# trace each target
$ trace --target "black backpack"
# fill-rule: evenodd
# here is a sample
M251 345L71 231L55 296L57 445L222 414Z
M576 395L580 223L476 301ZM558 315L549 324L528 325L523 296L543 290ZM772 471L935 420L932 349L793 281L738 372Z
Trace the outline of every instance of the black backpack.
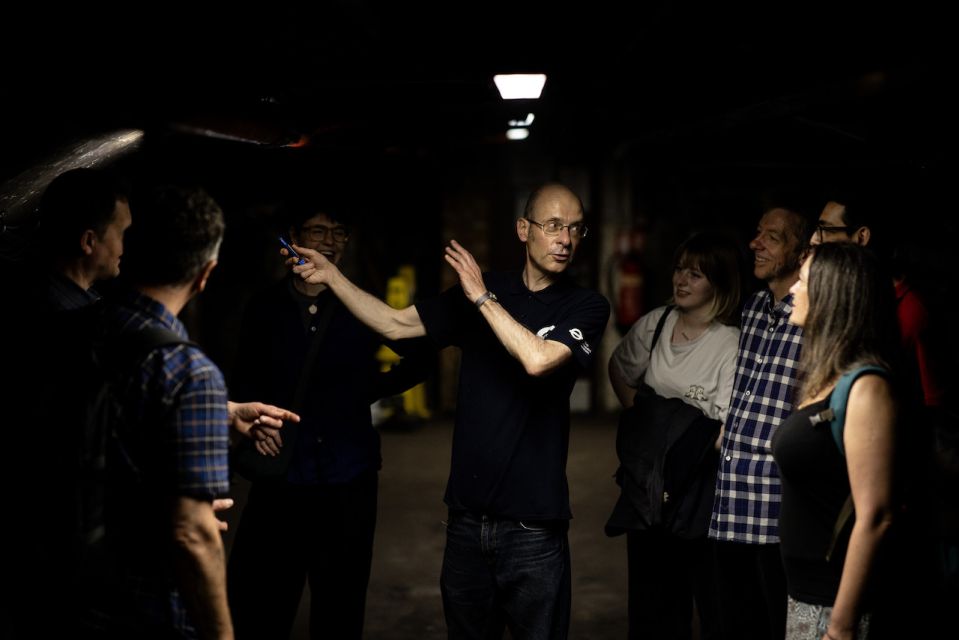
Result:
M77 480L73 497L73 533L77 566L85 569L101 555L106 533L106 506L109 484L119 482L140 483L140 471L118 435L125 425L121 395L125 385L129 384L139 365L147 356L160 347L190 343L171 330L157 326L111 334L102 328L100 309L76 311L75 330L77 335L67 355L73 364L71 368L77 387L65 392L73 404L63 407L72 416L76 416L75 439L67 450L75 470ZM95 566L88 568L96 572Z
M141 482L140 471L117 435L127 426L134 434L140 425L125 425L122 394L135 380L136 371L147 356L160 347L190 343L169 329L156 327L118 332L108 329L106 305L98 303L79 310L39 314L6 324L3 397L5 406L15 406L8 428L16 428L19 457L4 469L12 521L26 524L27 536L10 527L3 535L8 550L4 562L10 584L23 587L11 617L34 625L30 631L115 628L131 594L124 592L124 574L110 537L111 514L128 515L137 505L123 505L130 488ZM39 620L28 612L52 601L62 602L62 615ZM108 603L110 611L98 610L101 603Z

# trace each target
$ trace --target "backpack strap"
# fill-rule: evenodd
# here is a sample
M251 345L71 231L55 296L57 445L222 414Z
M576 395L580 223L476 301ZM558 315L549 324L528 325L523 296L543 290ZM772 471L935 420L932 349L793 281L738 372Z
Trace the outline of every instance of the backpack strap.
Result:
M887 370L878 366L870 365L855 369L844 374L840 378L832 392L830 400L829 407L833 414L830 420L831 431L835 442L841 454L845 457L845 449L843 439L844 424L849 393L855 381L862 375L869 373L877 373L885 377L890 374Z
M182 337L172 330L161 326L149 326L137 331L133 331L123 335L120 341L125 348L129 348L129 358L134 361L140 360L160 347L183 344L196 347L197 345L191 341Z
M869 365L855 369L844 374L840 378L832 392L828 409L810 419L813 424L828 420L833 438L842 456L845 457L845 450L843 438L844 426L849 393L855 381L862 375L869 373L877 373L886 377L890 373L884 368L873 365ZM854 504L850 493L845 501L837 517L825 558L829 562L835 549L839 536L854 513Z
M157 349L167 346L187 345L197 347L196 343L182 337L174 331L162 326L151 325L139 329L126 331L113 335L102 336L100 346L95 350L98 354L101 364L113 371L122 371L145 360L147 356Z

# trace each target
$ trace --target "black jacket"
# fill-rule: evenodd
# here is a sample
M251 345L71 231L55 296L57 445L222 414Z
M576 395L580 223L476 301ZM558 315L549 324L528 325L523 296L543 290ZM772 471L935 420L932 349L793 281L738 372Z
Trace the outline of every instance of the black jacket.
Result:
M607 536L619 535L629 529L640 530L661 527L682 538L699 538L706 534L712 507L718 456L714 445L721 425L720 421L708 418L697 408L677 398L663 398L644 385L637 391L634 406L622 412L617 433L617 453L621 463L615 477L623 490L606 526Z

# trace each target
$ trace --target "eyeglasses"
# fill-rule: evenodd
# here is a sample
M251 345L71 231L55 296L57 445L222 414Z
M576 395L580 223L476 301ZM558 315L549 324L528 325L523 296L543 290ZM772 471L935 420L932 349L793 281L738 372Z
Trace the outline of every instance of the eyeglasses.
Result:
M330 227L323 225L313 225L300 228L300 230L309 240L316 242L320 242L324 240L331 234L333 239L336 243L344 243L349 237L349 232L347 228L343 226Z
M831 233L837 233L842 232L849 235L850 227L846 226L830 226L819 223L817 225L817 231L820 243L824 242L824 234Z
M541 223L533 220L527 217L526 220L531 223L539 226L547 236L555 236L560 234L564 228L568 229L570 237L577 240L586 237L588 230L587 224L580 222L576 222L571 224L565 225L558 220L550 220L545 223Z

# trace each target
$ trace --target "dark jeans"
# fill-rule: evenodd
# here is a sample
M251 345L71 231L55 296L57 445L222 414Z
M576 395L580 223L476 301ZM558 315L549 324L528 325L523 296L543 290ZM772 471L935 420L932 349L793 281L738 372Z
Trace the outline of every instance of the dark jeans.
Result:
M258 481L253 484L238 528L227 571L229 600L237 639L280 640L289 638L307 577L311 588L310 637L337 640L359 640L362 636L366 598L371 562L377 503L377 472L371 471L344 485L297 486L281 481Z
M785 576L780 554L779 544L747 544L712 540L715 552L720 615L723 637L738 640L780 640L784 639L787 602Z
M715 579L715 568L711 543L705 539L685 540L656 529L647 531L627 531L629 640L641 640L649 638L688 640L692 637L693 604L695 600L700 622L699 639L714 640L719 634L718 606Z
M566 522L537 523L502 520L462 513L450 513L441 579L441 586L448 636L452 640L499 640L508 626L512 640L564 640L568 635L571 591L570 562Z

